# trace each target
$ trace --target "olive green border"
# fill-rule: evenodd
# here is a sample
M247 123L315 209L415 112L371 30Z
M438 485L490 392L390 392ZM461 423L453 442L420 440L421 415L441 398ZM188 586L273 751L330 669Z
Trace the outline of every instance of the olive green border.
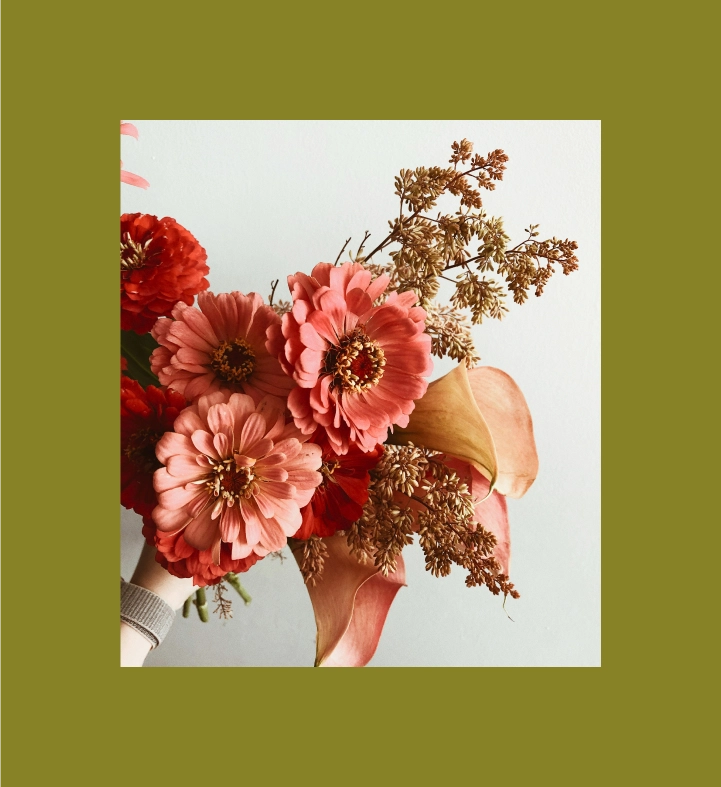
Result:
M367 3L341 18L338 4L256 7L181 3L117 7L112 25L102 22L98 3L70 2L40 6L5 0L3 11L3 390L4 468L2 582L4 731L3 774L9 786L51 783L151 785L163 780L248 781L272 785L287 777L326 783L459 784L461 780L536 783L695 784L705 734L696 727L695 696L702 687L688 660L707 663L689 644L701 613L691 597L696 546L683 540L693 506L682 495L677 420L669 419L670 401L682 389L670 370L689 370L693 344L680 339L680 321L701 332L703 317L686 302L694 278L676 267L688 252L689 217L674 228L670 206L689 185L688 156L678 135L710 98L685 69L684 57L702 72L706 35L672 13L633 14L629 7L561 13L535 3L524 16L516 3L506 18L497 6L435 8ZM604 515L603 666L597 669L392 669L329 671L290 669L212 669L120 670L117 664L117 382L117 275L107 261L116 254L119 116L159 118L601 118L603 139ZM712 218L699 200L692 224L711 237ZM700 385L696 407L714 402ZM659 489L659 458L666 483Z

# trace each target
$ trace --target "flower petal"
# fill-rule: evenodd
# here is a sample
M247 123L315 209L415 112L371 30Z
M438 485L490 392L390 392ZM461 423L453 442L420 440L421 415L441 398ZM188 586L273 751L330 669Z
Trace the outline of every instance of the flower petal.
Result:
M495 487L501 494L515 498L522 497L536 478L538 471L538 460L530 412L524 396L513 379L503 371L492 367L478 367L468 371L468 380L476 402L492 434L498 462L498 476Z
M328 348L328 342L320 336L311 323L304 323L299 326L299 333L301 340L305 345L306 347L319 352L325 352Z
M219 403L210 407L208 411L207 418L208 425L214 435L220 434L225 435L228 445L232 446L234 439L234 419L233 414L229 407L224 403ZM219 446L214 443L217 451Z
M121 169L120 174L120 181L144 189L149 189L149 182L140 176Z
M173 432L165 432L156 445L156 455L160 462L165 463L169 457L175 454L187 453L189 454L193 452L193 445L187 436Z
M229 543L235 541L239 533L242 520L238 505L226 506L221 514L220 531L222 540Z
M402 557L397 558L397 571L385 577L369 562L362 564L352 555L344 538L332 537L325 540L328 552L322 573L316 585L308 587L318 630L315 666L365 666L375 653L386 617L397 592L405 583L405 570Z
M178 483L202 479L207 474L207 470L201 467L197 462L194 454L177 454L169 457L166 463L167 470L170 475L178 479Z
M473 496L479 500L475 507L474 519L486 530L496 535L497 543L493 550L493 554L499 561L506 575L510 574L510 530L506 500L502 493L494 491L488 496L489 481L471 466Z
M169 534L173 534L183 529L188 523L190 517L185 509L168 510L159 505L153 510L152 517L153 520L160 531Z
M250 448L263 438L266 432L266 424L265 420L261 414L254 412L249 415L243 426L240 437L240 441L238 451L239 454L244 454L246 450Z
M132 136L137 139L139 137L137 128L133 124L129 123L125 123L121 122L120 127L120 135L128 135Z
M494 442L489 428L476 404L469 382L465 364L460 364L456 369L429 385L426 394L416 402L407 427L403 428L397 427L387 440L393 444L402 444L409 442L455 456L470 463L489 479L492 489L497 479L498 465Z
M217 521L211 518L212 512L212 508L208 507L195 519L188 525L183 534L187 544L201 551L211 547L217 535L218 529L218 525Z
M239 502L242 517L245 524L245 535L247 544L251 546L257 544L260 538L260 529L261 525L257 509L252 501L247 501L241 498Z
M212 435L204 430L197 430L191 435L192 445L203 454L216 460L221 458L220 454L216 451Z

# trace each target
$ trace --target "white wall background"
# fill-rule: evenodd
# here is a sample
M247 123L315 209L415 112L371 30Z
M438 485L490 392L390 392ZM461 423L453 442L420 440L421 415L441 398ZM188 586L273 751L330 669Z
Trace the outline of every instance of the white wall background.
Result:
M208 252L211 290L269 293L270 281L334 258L349 235L357 246L367 229L376 243L387 233L387 222L398 210L392 182L399 169L446 164L452 141L467 137L481 154L500 147L510 156L505 180L483 198L489 215L502 215L513 242L521 240L529 223L540 224L541 237L572 238L579 242L580 269L567 278L558 272L542 295L519 307L510 302L507 317L473 328L482 362L510 373L524 391L533 415L541 468L538 480L522 500L509 500L512 540L511 577L522 597L505 605L483 588L466 589L460 568L441 580L425 572L422 552L416 543L404 551L408 586L397 595L371 666L600 666L600 121L151 121L133 120L141 138L122 137L123 166L151 182L149 191L121 185L121 211L172 216L195 235ZM248 608L236 602L232 621L178 619L163 645L149 656L145 666L313 666L315 629L311 604L292 556L284 561L266 558L241 577L254 599ZM139 517L122 510L122 575L129 579L142 545ZM452 362L435 360L434 379L450 370Z

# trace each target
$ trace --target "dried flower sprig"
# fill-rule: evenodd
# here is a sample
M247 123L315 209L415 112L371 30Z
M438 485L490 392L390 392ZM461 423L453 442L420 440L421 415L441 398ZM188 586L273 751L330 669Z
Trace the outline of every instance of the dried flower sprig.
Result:
M399 446L385 446L383 455L370 475L369 498L364 507L362 518L347 530L346 537L350 550L361 563L371 559L385 576L396 568L396 560L405 545L412 543L414 512L407 506L393 501L399 493L411 498L417 490L427 472L429 461L429 452L410 444Z
M495 536L479 526L475 531L451 522L439 522L432 511L418 513L420 542L426 557L426 568L436 576L445 576L449 574L453 562L469 571L465 581L468 587L484 585L495 595L501 593L516 598L520 597L514 586L502 572L499 562L492 554L496 541Z
M229 619L233 618L232 609L232 601L225 594L228 590L228 584L240 595L246 607L253 599L240 582L238 575L233 572L228 572L219 583L213 586L214 590L214 596L213 600L216 605L212 611L222 619ZM193 605L195 605L201 622L207 623L209 619L205 588L200 588L185 600L182 610L183 618L188 618ZM274 556L278 553L270 553Z
M396 561L405 545L412 543L414 532L418 532L420 544L425 554L426 568L436 576L447 576L455 563L468 571L466 586L486 585L493 594L503 593L517 599L518 595L493 553L497 541L495 536L474 520L475 500L467 485L454 470L445 465L441 454L410 444L399 446L386 446L383 456L371 474L369 497L361 519L348 529L346 536L351 551L362 562L371 559L385 576L396 569Z
M232 601L224 595L228 591L223 581L214 586L214 602L216 605L213 611L215 615L218 614L221 619L230 619L233 617L232 612Z
M442 358L447 356L464 363L469 368L474 368L481 359L476 350L471 333L471 327L467 317L460 310L453 307L432 303L427 308L426 331L432 338L431 351L433 355Z
M293 541L291 547L296 556L300 570L306 584L315 585L323 569L324 562L327 556L327 548L324 540L315 535L311 535L309 539Z
M452 144L451 167L437 167L402 170L395 180L395 192L400 201L398 216L389 222L390 233L366 255L362 252L369 236L367 232L356 254L350 257L361 263L375 275L386 274L391 278L387 292L413 290L419 297L420 303L430 314L426 329L433 338L433 354L462 360L470 367L478 360L461 310L468 309L472 324L480 324L484 318L501 319L507 310L505 300L508 292L517 304L524 303L531 288L538 297L558 266L566 276L577 269L576 242L554 238L538 241L538 225L531 224L526 230L528 237L512 248L501 217L489 217L483 209L481 192L494 190L497 182L502 180L508 157L501 149L492 151L485 157L473 153L473 144L465 139ZM428 214L444 194L459 198L459 209L454 213ZM455 285L450 307L434 303L442 279ZM375 255L388 249L391 261L383 263L371 262ZM338 260L350 241L349 237L338 256Z
M279 283L279 278L271 282L271 290L268 301L269 306L280 316L290 311L292 307L291 301L281 300L274 304L274 298L276 289Z
M495 595L502 593L518 599L519 594L502 570L501 564L493 554L497 541L496 536L474 521L474 500L466 484L462 482L456 472L437 458L430 462L429 473L423 484L424 499L415 498L426 507L417 514L419 540L425 555L426 568L437 577L449 575L453 562L469 572L465 582L468 587L484 585Z

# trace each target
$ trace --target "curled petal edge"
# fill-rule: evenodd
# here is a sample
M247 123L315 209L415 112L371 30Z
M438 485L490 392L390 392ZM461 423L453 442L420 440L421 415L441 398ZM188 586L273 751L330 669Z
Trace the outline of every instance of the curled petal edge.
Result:
M530 411L521 390L510 376L497 368L481 366L467 371L463 364L430 385L427 392L417 403L406 428L397 428L387 441L397 444L410 442L460 458L473 466L490 481L489 495L494 491L512 498L521 498L532 484L538 474L538 459Z
M513 379L503 371L489 366L480 366L468 371L467 375L474 398L492 434L498 463L498 477L494 488L503 495L513 498L521 498L533 483L538 473L539 465L531 415L525 397Z
M385 576L370 561L362 565L351 552L345 539L337 536L326 539L327 555L322 572L315 585L307 586L317 624L316 667L361 667L366 665L375 653L389 609L399 589L405 585L405 569L402 557L398 557L396 571Z
M481 412L473 394L465 365L461 364L443 377L431 383L423 397L416 402L407 427L395 427L393 434L389 435L387 442L395 444L404 444L408 442L457 457L472 465L490 481L489 494L494 489L498 474L498 462L492 433Z

